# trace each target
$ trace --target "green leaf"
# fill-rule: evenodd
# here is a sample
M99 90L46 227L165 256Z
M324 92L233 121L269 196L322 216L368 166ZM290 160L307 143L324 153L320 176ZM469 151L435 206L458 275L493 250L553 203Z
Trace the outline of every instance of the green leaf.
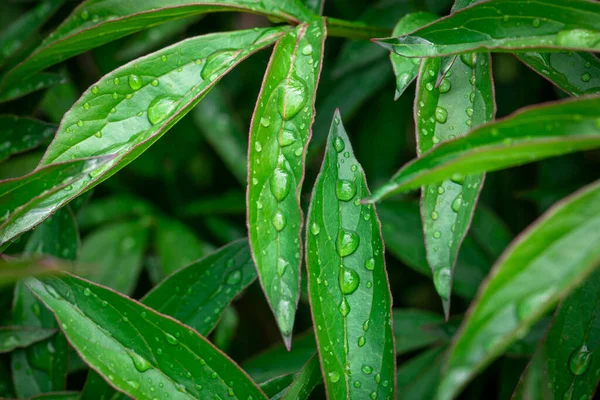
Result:
M312 12L316 14L321 15L323 14L323 9L325 4L325 0L304 0L304 3L308 9Z
M45 260L33 259L31 260L27 259L25 260L12 260L10 261L0 260L0 287L13 284L23 278L30 276L43 276L50 275L58 271L64 270L68 270L72 268L71 264L58 262L55 260L49 259Z
M437 395L437 399L450 399L455 397L463 386L480 370L504 351L516 338L524 336L535 321L539 319L547 309L579 283L600 264L600 248L596 244L600 238L600 183L596 182L559 203L546 213L507 249L481 289L450 350L444 374Z
M391 317L391 298L384 260L384 252L379 223L374 207L370 205L361 205L359 199L369 194L364 174L354 155L347 135L336 111L330 132L323 165L314 187L307 222L307 261L309 296L326 388L330 399L379 397L383 398L394 397L395 366L394 345Z
M61 392L47 393L34 396L31 397L30 400L78 400L80 397L80 393L71 391L69 392L64 391L66 392Z
M294 379L294 374L288 374L286 375L278 376L260 384L260 387L264 392L270 400L276 400L281 399Z
M414 189L419 186L442 181L449 178L459 180L465 175L498 170L524 164L546 158L600 147L600 97L587 97L581 99L559 102L539 107L525 109L505 119L476 129L468 135L442 144L403 167L387 184L375 191L368 201L375 202L390 194Z
M7 88L0 92L0 103L11 101L25 96L36 91L46 89L57 85L66 83L67 82L64 76L58 74L48 73L39 73L30 77L23 79L23 81L16 85Z
M570 397L574 399L592 398L598 384L600 363L600 359L593 356L600 345L600 270L596 270L582 285L571 293L563 302L558 309L544 340L524 374L516 393L523 391L528 394L537 386L535 382L551 382L551 386L543 385L557 398L566 398ZM518 399L527 398L522 392Z
M190 203L183 207L181 212L182 216L190 217L197 216L205 216L203 217L218 215L243 215L246 211L244 193L239 190L232 190L225 193L213 197L207 196L203 196L203 198ZM244 178L245 183L246 178Z
M43 282L35 279L29 279L26 284L55 314L64 332L85 361L109 380L114 387L135 398L151 398L164 391L178 398L201 398L207 393L225 398L229 396L244 398L251 396L256 399L266 398L257 386L228 358L192 329L145 306L108 289L70 275L64 275L60 278L47 279Z
M299 0L282 2L278 0L264 0L258 3L252 0L150 0L142 2L129 2L121 4L117 7L109 0L88 0L77 7L72 13L28 58L4 75L2 86L12 83L73 56L149 27L175 19L209 12L240 11L255 13L294 23L312 17ZM196 43L195 49L201 48L203 44Z
M391 53L390 58L396 78L396 87L395 100L397 100L414 80L416 77L421 63L421 59L415 58L409 58ZM417 29L434 21L438 18L435 14L424 12L409 13L399 20L393 31L393 36L398 36L407 34Z
M407 362L399 366L397 373L398 400L429 399L433 398L435 394L435 390L439 382L444 356L445 347L437 347L426 351L413 358Z
M156 246L162 269L163 276L169 275L179 269L203 257L207 252L206 245L201 242L193 231L181 222L175 219L166 218L162 218L158 220L156 228Z
M495 0L477 4L415 31L410 34L394 38L378 39L377 43L400 55L411 57L430 57L469 52L485 49L496 51L525 52L529 50L551 50L566 49L596 51L600 50L600 3L583 0L571 0L567 4L562 0Z
M269 45L282 35L285 28L275 28L232 32L202 36L186 40L128 64L110 73L85 93L63 119L59 130L41 162L42 166L68 160L107 154L118 154L113 159L89 172L91 179L74 182L70 191L48 196L46 201L57 208L115 173L138 156L161 137L166 131L189 111L221 77L249 55ZM28 229L49 215L39 209L34 213L28 213L22 218L30 224L18 224L10 234L2 232L0 244Z
M415 105L415 124L417 148L417 155L425 153L439 144L467 134L471 128L493 120L495 113L494 89L491 68L491 59L488 53L462 55L460 61L452 62L446 72L441 58L423 59L419 75ZM442 300L445 316L449 315L454 266L462 243L470 225L484 180L483 173L422 186L421 211L424 233L427 259L433 273L433 281L437 292ZM445 76L437 86L439 76Z
M250 131L249 150L249 178L247 198L249 238L260 281L269 304L274 313L286 345L290 347L296 309L299 298L302 247L300 243L303 218L300 203L300 194L303 180L306 149L311 136L314 117L314 100L322 64L326 30L325 23L323 19L308 24L302 24L282 38L275 47L256 106Z
M6 246L7 242L22 233L36 226L60 207L54 200L58 199L64 199L69 196L73 189L74 185L89 181L89 174L96 169L100 168L111 160L112 156L104 156L59 163L38 169L31 173L22 177L0 181L0 245Z
M222 312L222 317L217 326L212 340L216 347L227 353L232 345L232 342L239 324L239 318L236 310L233 306L229 306Z
M0 396L7 398L11 398L15 397L12 386L10 373L6 369L3 364L0 364Z
M292 382L283 398L287 400L307 400L313 390L322 380L322 379L318 354L315 354L308 362L300 372L293 382Z
M420 310L400 309L394 309L393 314L396 354L399 355L423 348L435 343L442 343L449 339L447 335L440 326L444 323L443 317L435 313Z
M21 348L26 347L32 344L48 338L56 333L56 329L44 329L32 327L20 326L16 326L12 327L0 327L0 353L10 352L17 348Z
M130 295L135 288L141 270L144 254L147 248L149 233L148 227L142 222L136 221L132 222L122 222L104 226L92 233L84 239L77 269L83 270L80 274L85 276L93 282L109 287L121 293Z
M83 400L95 400L105 398L105 399L116 400L114 397L120 396L121 394L117 392L98 374L94 371L90 370L88 374L87 379L83 388L80 399Z
M38 120L25 117L2 115L0 118L0 135L3 139L3 143L0 149L0 162L16 154L33 149L43 144L48 143L56 131L57 126Z
M137 218L155 215L158 213L153 206L144 200L126 194L122 194L92 201L84 206L77 214L77 220L79 227L83 230L94 228L105 224L123 220L133 217Z

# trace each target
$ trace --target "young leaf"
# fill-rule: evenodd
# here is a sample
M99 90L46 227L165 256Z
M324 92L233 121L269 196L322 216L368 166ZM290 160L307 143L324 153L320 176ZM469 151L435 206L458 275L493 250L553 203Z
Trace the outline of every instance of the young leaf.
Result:
M541 49L553 50L566 49L596 51L600 50L600 3L583 0L572 0L567 3L562 0L531 0L527 1L511 0L495 0L474 5L406 35L395 38L377 39L377 43L400 55L411 57L433 57L489 49L495 51L515 51L522 52Z
M45 122L25 117L2 115L0 118L0 134L3 139L3 143L0 149L0 162L18 153L33 149L45 143L48 143L56 131L56 126Z
M325 21L321 19L310 24L302 24L282 38L276 46L266 73L251 124L249 144L249 166L247 198L249 238L261 285L275 317L287 347L290 347L296 309L299 298L302 247L300 243L303 219L300 204L300 194L303 180L306 151L311 135L315 112L314 103L322 62L326 32Z
M282 35L286 28L274 28L213 34L189 39L130 63L110 73L83 95L63 119L59 130L41 162L42 166L68 160L106 154L119 154L112 160L88 172L91 179L74 182L71 190L47 196L46 202L55 209L112 175L134 159L156 141L176 122L181 118L232 68L251 54L269 45ZM0 244L25 231L49 216L44 210L39 209L24 215L22 219L29 224L20 223L9 233L0 232Z
M0 353L10 352L17 348L21 348L26 347L32 344L48 338L56 333L56 329L44 329L32 327L18 326L12 327L0 327Z
M390 58L396 78L396 85L395 100L397 100L414 80L416 77L422 60L418 58L408 58L392 53L391 52ZM438 18L435 14L424 12L417 12L406 15L399 20L393 31L393 36L398 36L407 34L417 29L434 21Z
M435 390L439 382L444 356L445 347L437 347L426 351L413 358L407 362L399 366L397 373L398 400L429 399L433 398L435 394Z
M133 222L123 222L105 226L95 231L84 239L79 259L78 268L83 270L80 274L85 276L94 282L111 288L121 293L130 295L135 288L141 270L144 253L147 247L149 230L143 223L137 221Z
M546 213L507 249L482 287L450 350L444 374L437 395L437 399L452 399L469 380L486 365L501 354L516 338L525 335L534 322L561 297L582 281L600 262L600 247L595 245L600 239L600 182L596 182L559 203Z
M476 129L466 136L441 144L420 158L409 163L404 167L384 186L376 190L367 201L374 202L394 193L410 190L422 185L439 182L448 179L460 179L464 176L507 168L546 158L600 147L600 97L587 97L522 110L505 119Z
M161 218L158 222L156 228L156 246L162 268L163 277L169 275L177 270L203 257L207 252L206 246L199 240L194 232L183 223L175 219L165 218Z
M313 390L322 380L318 354L315 354L304 367L289 387L286 394L281 398L287 400L307 400Z
M33 278L27 280L27 285L54 313L67 337L87 364L107 378L114 387L135 398L152 398L158 393L181 393L182 398L201 398L207 393L225 398L231 396L242 398L266 399L263 393L238 366L192 329L141 304L108 289L65 273L62 277L48 279L42 282Z
M256 13L291 22L313 18L312 14L297 0L282 2L278 0L265 0L258 2L251 0L151 0L140 2L126 2L117 7L109 0L88 0L78 6L66 20L26 59L6 74L3 78L1 86L18 82L22 78L65 60L73 56L154 25L178 18L210 12L241 11ZM198 49L203 47L204 43L196 43L193 47ZM233 61L231 57L222 57L221 61Z
M61 205L56 203L57 199L63 200L69 197L75 184L85 185L85 182L89 182L89 174L110 162L113 156L103 156L53 164L36 170L26 176L0 181L0 250L10 240L40 223L58 209Z
M384 260L384 252L379 223L374 207L370 205L361 205L359 199L369 194L364 174L354 155L347 135L336 111L331 128L323 164L313 190L307 225L307 262L309 295L315 330L325 383L329 398L333 399L360 398L394 398L395 375L394 341L391 316L391 298Z
M418 155L425 153L439 144L467 134L470 128L491 121L495 114L494 86L492 77L490 55L485 53L462 54L461 61L452 62L447 71L443 71L442 58L425 59L422 64L419 76L415 101L415 124ZM450 309L450 299L454 266L462 243L470 225L484 180L483 173L422 186L421 211L428 263L432 270L434 285L442 301L445 315L447 319ZM436 82L439 76L445 76L437 87Z
M537 386L534 382L551 382L551 385L544 385L539 387L547 388L554 394L554 398L566 398L570 397L574 399L592 398L597 386L599 377L600 359L592 356L600 346L600 270L596 270L589 278L585 280L582 286L572 292L564 301L558 309L544 340L524 374L517 389L516 394L522 391L529 392L528 388L533 388ZM516 399L525 398L522 393Z
M57 85L66 83L67 81L64 76L52 73L39 73L24 79L16 85L7 88L0 92L0 103L11 101L25 96L36 91L49 88Z

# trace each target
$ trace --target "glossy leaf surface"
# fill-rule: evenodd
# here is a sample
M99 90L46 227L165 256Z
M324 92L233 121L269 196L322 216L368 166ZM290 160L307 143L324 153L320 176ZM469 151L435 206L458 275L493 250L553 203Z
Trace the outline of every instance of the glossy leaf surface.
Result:
M193 330L136 302L108 289L69 275L48 279L43 282L35 279L28 280L27 285L55 314L71 343L78 351L84 360L108 379L113 385L134 398L151 398L157 394L168 393L173 398L202 398L205 392L225 398L229 396L260 399L266 398L257 386L229 359Z
M14 326L16 327L0 327L0 353L10 352L19 347L26 347L32 344L48 338L56 333L56 330L52 329L45 329Z
M309 24L300 25L281 39L276 46L266 73L254 113L250 131L248 188L247 197L249 238L260 281L270 306L274 313L280 330L287 346L291 346L291 337L299 295L302 247L300 243L303 217L300 201L306 151L312 132L312 125L315 113L314 103L322 62L326 32L324 20L319 20Z
M178 18L210 12L239 11L255 13L294 22L300 19L310 19L311 15L298 0L282 2L275 0L266 0L258 2L251 0L151 0L140 2L130 2L120 3L114 0L88 0L77 7L71 14L29 57L6 74L3 78L3 85L9 84L80 53L154 25ZM196 46L201 48L202 44Z
M414 80L418 73L421 59L417 58L408 58L391 52L390 58L396 78L396 88L395 99L397 100ZM398 36L407 34L415 30L436 20L438 17L434 14L422 12L408 14L399 20L393 31L393 36Z
M450 399L455 397L463 386L480 370L504 351L516 338L524 335L537 319L562 296L583 280L600 262L600 248L594 244L600 239L600 184L596 182L557 204L520 236L505 252L493 270L488 281L482 287L452 346L437 395L437 399Z
M319 358L316 353L308 362L300 372L291 384L282 399L289 400L307 400L313 390L322 380Z
M417 147L417 154L425 153L439 144L467 134L471 128L491 121L495 114L494 86L491 71L491 60L488 53L466 54L454 61L445 72L442 58L423 59L419 76L415 101L415 124ZM456 260L462 243L470 225L484 180L483 174L475 174L459 179L448 179L442 182L422 186L421 203L421 211L428 264L432 268L434 285L442 301L445 314L449 315L453 273ZM437 86L438 76L445 76Z
M330 132L323 165L314 187L307 225L307 260L309 296L325 384L329 398L340 399L377 397L382 398L394 397L395 366L394 345L391 316L391 297L385 268L383 243L378 218L373 206L360 204L360 198L369 194L363 170L354 157L348 137L341 124L340 115L336 111Z
M476 129L468 135L442 144L403 167L388 183L374 192L369 201L377 201L390 194L413 189L419 186L442 181L449 178L460 179L466 175L502 169L524 164L546 158L600 147L600 97L587 97L581 99L559 102L539 107L525 109L505 119Z
M566 49L596 51L600 51L600 4L583 0L572 0L566 3L562 0L496 0L476 4L407 35L396 38L380 39L376 42L400 55L411 57L430 57L469 52L484 49L490 49L496 51L506 51L551 50Z
M56 131L56 126L45 122L29 118L4 115L0 117L0 134L3 140L0 150L0 162L15 154L35 148L40 145L49 142Z

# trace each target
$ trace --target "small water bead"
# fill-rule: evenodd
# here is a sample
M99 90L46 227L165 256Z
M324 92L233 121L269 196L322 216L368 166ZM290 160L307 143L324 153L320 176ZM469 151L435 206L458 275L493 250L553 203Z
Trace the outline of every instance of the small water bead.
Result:
M435 231L433 235L433 236L435 239L439 239L441 236L441 232L439 231Z
M283 82L279 88L279 94L277 102L278 110L283 119L287 121L293 118L302 110L308 99L308 89L305 82L301 78L294 74Z
M538 28L541 24L541 22L539 18L535 18L532 23L533 27Z
M367 270L373 271L375 267L375 262L374 258L370 258L366 260L364 265Z
M339 373L335 371L331 371L333 372L328 373L329 380L333 383L337 383L339 381L340 377Z
M151 124L155 125L165 120L170 117L173 112L176 108L179 103L179 99L173 96L169 95L160 95L155 98L150 104L148 108L147 115L148 119Z
M92 93L94 94L98 94L99 90L100 89L96 86L93 86L91 90Z
M262 151L262 147L261 143L257 141L256 143L255 141L255 149L257 152L261 152Z
M372 400L376 400L377 398L377 394L376 392L372 392L370 393L370 397Z
M346 180L338 180L336 183L336 194L339 199L343 201L349 201L355 197L357 189L356 185L354 182Z
M277 232L281 232L286 226L287 222L285 215L280 211L282 210L277 210L273 216L272 219L272 223Z
M462 185L463 184L465 179L464 175L455 173L451 175L450 180L454 183Z
M353 270L347 267L342 266L340 270L339 279L340 288L343 294L347 295L351 294L355 292L359 285L360 281L359 275Z
M360 388L361 386L361 385L360 381L355 381L354 380L353 385L356 388Z
M366 284L366 286L369 290L372 286L374 284L370 281L369 280Z
M84 122L81 120L80 120L77 122L77 126L82 127L84 126Z
M471 53L463 53L465 54L461 54L460 57L461 61L466 65L472 68L475 66L476 62L476 57Z
M178 340L174 336L170 334L165 332L165 338L167 342L168 343L172 345L176 345L178 344Z
M83 107L85 110L89 110L90 109L90 105L87 101L86 103L84 103Z
M446 93L450 91L451 89L451 82L447 79L443 78L439 86L439 89L440 93Z
M338 153L342 152L345 148L345 144L343 139L341 137L337 136L335 136L333 144L335 149Z
M225 280L228 285L236 285L240 283L242 279L242 274L241 272L238 268L237 270L231 271L228 275Z
M443 107L439 106L435 108L435 118L439 123L444 124L445 124L448 118L448 114L447 110Z
M434 210L431 214L432 221L433 219L434 221L438 219L439 217L439 213L435 211Z
M346 317L350 312L351 311L350 306L345 297L342 297L342 300L339 306L339 310L343 317Z
M292 145L296 140L296 136L294 132L290 130L286 129L284 129L279 133L278 138L279 145L282 147L286 147Z
M360 336L358 339L358 343L357 343L359 347L363 347L366 343L366 338L364 336Z
M133 352L128 352L128 354L132 360L133 363L136 369L140 372L144 372L152 368L152 364L147 360L139 355Z
M313 222L311 225L310 229L312 234L316 236L317 235L320 233L320 226L317 224Z
M290 191L290 185L291 185L289 173L285 170L279 167L276 167L270 179L270 188L273 195L279 202L283 201L288 195Z
M371 367L367 365L363 365L361 369L363 373L367 374L368 375L372 373L373 371L372 367Z
M582 375L588 371L592 357L592 354L585 343L580 348L575 350L571 355L569 359L569 369L574 375L578 376Z
M91 294L91 290L89 288L85 288L83 294L85 295L83 296L89 297Z
M380 383L381 379L381 375L379 374L377 374L376 373L375 378L376 383Z
M120 83L120 79L117 77L113 79L113 83L116 85L118 85Z
M113 93L112 95L113 99L118 99L119 95L117 93Z
M462 193L461 193L454 199L451 205L451 209L455 212L458 213L462 205Z
M159 81L156 79L155 79L151 81L151 85L157 87L159 85Z
M307 56L312 54L313 53L313 49L311 45L309 44L302 49L302 54L307 55Z
M261 125L266 128L270 126L270 119L265 117L261 117L260 122Z
M233 49L226 49L217 51L208 56L204 65L201 72L201 76L204 80L208 79L213 80L212 75L217 75L231 65L232 62L237 58L241 51Z
M134 90L138 90L142 87L143 83L141 77L135 74L131 74L128 78L128 83L131 89Z
M431 91L435 88L434 87L433 83L429 82L425 85L425 88L428 90L426 91Z
M357 233L351 231L339 230L337 238L337 248L338 254L342 257L348 256L354 253L358 247L360 239Z
M433 136L432 139L433 144L438 144L440 142L440 138L436 136Z
M451 279L450 272L448 268L442 268L434 271L433 275L434 285L438 293L442 299L446 300L450 299L449 298L451 283Z
M591 79L591 74L586 72L581 75L581 80L584 82L589 82Z

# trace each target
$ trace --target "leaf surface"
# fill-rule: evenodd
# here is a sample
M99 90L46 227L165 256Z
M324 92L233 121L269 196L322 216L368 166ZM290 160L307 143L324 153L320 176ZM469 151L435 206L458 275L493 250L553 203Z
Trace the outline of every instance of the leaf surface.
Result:
M444 356L445 347L435 347L420 354L399 366L398 371L397 383L399 396L397 400L428 399L433 398L437 386L439 382Z
M341 123L339 112L335 113L331 128L323 164L313 190L307 225L307 262L309 295L315 330L325 383L329 399L340 399L376 397L381 398L394 397L395 368L394 345L391 315L391 298L384 260L384 252L379 223L374 207L360 204L359 199L369 194L363 170L355 158L347 135Z
M25 79L17 85L12 86L0 92L0 103L11 101L25 96L36 91L46 89L61 84L66 83L65 77L61 75L52 73L38 73Z
M325 20L321 19L310 24L302 24L282 38L275 47L256 106L250 130L249 149L249 166L247 198L249 238L261 285L274 315L287 347L291 347L291 339L300 287L300 269L302 252L301 237L303 218L300 200L307 146L311 136L315 112L314 100L321 70L326 33Z
M44 329L21 326L16 326L12 327L0 327L0 353L10 352L17 348L21 348L26 347L32 344L48 338L56 333L56 330L52 329Z
M476 129L466 136L458 138L442 144L403 167L387 184L375 191L368 201L377 201L390 194L410 190L422 185L439 182L449 178L459 180L466 175L498 170L524 164L546 158L600 147L600 97L587 97L579 99L559 102L522 110L509 117Z
M67 270L71 268L71 264L58 262L50 259L44 260L33 259L33 260L0 261L0 287L13 284L23 278L30 276L43 276L50 275L61 270Z
M204 256L207 252L206 246L198 239L195 233L191 229L181 222L175 219L165 218L161 218L158 222L156 228L156 246L162 269L163 276L167 276L183 267L188 265Z
M303 368L291 384L282 399L289 400L304 400L308 399L313 390L322 380L321 372L318 354L315 354Z
M27 285L55 314L64 332L85 361L109 380L114 387L135 398L150 398L167 392L174 399L202 398L207 393L225 398L232 396L242 398L267 399L260 389L228 358L192 329L141 304L108 289L70 275L64 275L60 278L47 279L43 282L35 279L28 279Z
M444 322L443 317L434 313L420 310L402 309L393 309L394 332L396 349L396 355L407 353L437 343L442 343L448 340L448 336L441 327Z
M469 380L486 365L501 354L519 337L523 337L534 323L561 297L586 278L600 262L600 248L595 245L600 238L600 183L596 182L557 204L529 228L507 249L482 287L450 350L436 399L453 399Z
M1 135L3 142L0 148L0 162L14 155L37 147L50 141L56 131L56 126L42 121L30 118L7 115L2 115L0 118Z
M600 51L600 3L583 0L572 0L566 3L562 0L495 0L476 4L406 35L396 38L378 39L377 43L401 55L409 57L433 57L489 49L495 51L510 51L525 52L529 50L546 50L555 51L562 49Z

